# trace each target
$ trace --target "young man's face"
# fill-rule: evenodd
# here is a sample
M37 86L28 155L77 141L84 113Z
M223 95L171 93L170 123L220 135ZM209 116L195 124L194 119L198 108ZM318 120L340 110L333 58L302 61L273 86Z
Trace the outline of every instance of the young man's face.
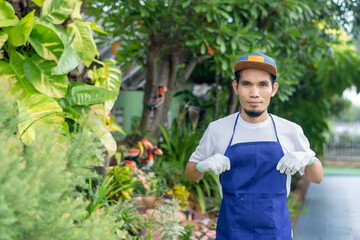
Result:
M267 117L267 109L270 102L271 97L275 95L278 89L278 83L274 83L272 86L270 74L265 71L257 69L243 69L241 73L238 85L235 79L233 82L233 87L235 91L239 96L239 100L242 107L242 112L246 113L248 119L244 120L257 121L255 120L264 121Z

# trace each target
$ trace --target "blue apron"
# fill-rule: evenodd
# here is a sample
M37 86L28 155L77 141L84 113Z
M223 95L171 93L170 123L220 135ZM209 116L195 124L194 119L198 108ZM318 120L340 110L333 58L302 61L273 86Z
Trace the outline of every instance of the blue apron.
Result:
M222 186L223 197L219 214L216 233L217 240L291 240L291 221L287 203L286 175L276 170L276 166L278 162L284 154L281 146L279 142L274 121L270 114L274 127L277 141L244 142L231 145L237 123L240 113L239 113L236 119L231 139L224 155L230 159L231 165L231 169L220 174L220 182Z

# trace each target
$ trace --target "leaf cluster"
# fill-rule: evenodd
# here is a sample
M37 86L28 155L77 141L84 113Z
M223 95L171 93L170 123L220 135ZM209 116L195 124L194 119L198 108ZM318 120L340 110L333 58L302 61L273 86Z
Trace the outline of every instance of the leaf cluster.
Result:
M93 24L82 20L80 9L82 1L78 0L70 0L62 1L56 0L34 1L40 8L39 14L34 10L27 14L19 20L15 13L13 6L8 2L0 0L0 12L6 12L0 24L0 47L3 53L0 57L0 75L6 75L14 84L10 91L14 94L20 92L17 96L19 115L19 131L24 142L29 144L36 140L36 127L56 127L62 129L64 134L69 135L79 126L84 126L85 114L89 112L94 105L97 118L96 124L86 126L88 130L99 137L110 154L116 153L116 144L106 127L105 119L115 102L121 84L121 72L117 68L114 61L106 59L104 63L98 62L105 67L105 82L99 87L77 82L69 82L68 74L83 63L88 68L93 61L99 62L95 58L98 53L92 34L92 27L96 29Z

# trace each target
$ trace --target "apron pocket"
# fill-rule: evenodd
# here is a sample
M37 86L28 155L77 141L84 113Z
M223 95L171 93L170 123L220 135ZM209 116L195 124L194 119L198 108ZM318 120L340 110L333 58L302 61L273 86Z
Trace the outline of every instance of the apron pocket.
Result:
M274 214L273 203L273 199L269 198L270 199L254 199L253 205L254 217L254 229L256 233L266 233L270 234L275 232Z

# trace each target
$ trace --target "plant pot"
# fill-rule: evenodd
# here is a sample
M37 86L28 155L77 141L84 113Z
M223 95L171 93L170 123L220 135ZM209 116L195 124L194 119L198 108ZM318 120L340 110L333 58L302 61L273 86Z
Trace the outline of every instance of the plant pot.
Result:
M146 196L143 196L142 199L145 206L145 209L152 209L156 206L155 205L157 199L156 195L150 195Z

